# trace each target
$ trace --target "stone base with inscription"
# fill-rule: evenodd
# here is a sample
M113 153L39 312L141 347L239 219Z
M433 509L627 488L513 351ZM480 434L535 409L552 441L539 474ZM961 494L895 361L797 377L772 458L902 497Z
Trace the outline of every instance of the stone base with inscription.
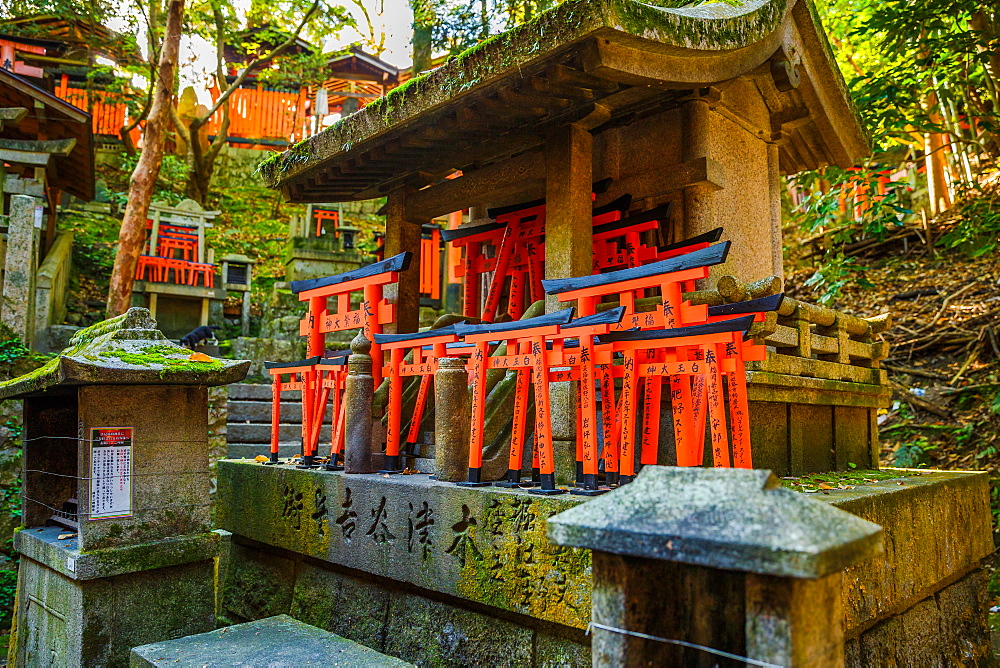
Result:
M219 463L219 525L234 534L223 591L223 612L237 622L284 613L378 650L421 665L590 665L589 642L584 632L590 620L591 552L552 545L544 533L547 518L582 501L570 495L543 497L497 488L467 488L428 479L427 475L349 475L224 460Z
M575 496L538 497L521 490L461 487L415 475L346 474L226 460L219 465L219 522L233 533L222 592L222 613L237 622L284 614L418 665L590 666L590 646L585 631L591 618L591 551L556 546L547 540L545 524L550 516L585 501ZM844 572L843 585L847 665L864 665L864 655L910 656L891 630L937 614L941 631L921 644L919 651L973 664L988 645L984 572L980 560L991 551L988 476L956 472L900 472L900 478L851 485L812 496L884 527L886 552Z

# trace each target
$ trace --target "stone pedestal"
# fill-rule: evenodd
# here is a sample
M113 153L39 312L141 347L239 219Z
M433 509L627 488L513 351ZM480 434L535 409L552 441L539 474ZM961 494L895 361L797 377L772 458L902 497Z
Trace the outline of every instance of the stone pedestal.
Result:
M841 600L843 570L882 551L882 530L878 525L781 487L771 472L758 470L646 467L632 484L551 518L546 526L550 540L560 545L591 548L594 552L593 629L593 666L710 665L719 662L717 651L784 666L844 666L844 617Z
M132 308L126 314L78 332L62 354L34 373L0 384L0 399L23 398L25 428L22 478L23 530L16 535L15 546L21 555L12 657L16 666L124 665L132 646L214 629L214 558L219 552L220 537L209 531L208 404L207 387L243 380L250 362L227 360L191 361L190 351L168 342L144 308Z
M435 440L436 478L441 481L458 482L466 479L468 468L470 441L470 418L468 373L465 360L461 358L441 358L434 379L435 403Z

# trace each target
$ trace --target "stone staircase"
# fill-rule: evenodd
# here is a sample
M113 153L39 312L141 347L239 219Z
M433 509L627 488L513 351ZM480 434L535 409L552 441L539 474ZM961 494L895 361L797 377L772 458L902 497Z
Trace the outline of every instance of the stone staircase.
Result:
M269 453L271 433L271 386L266 384L235 384L228 387L227 449L229 458L251 458ZM300 453L301 419L301 403L296 399L284 399L281 405L280 447L279 454L282 458ZM329 452L331 433L331 409L328 405L319 443L319 454Z

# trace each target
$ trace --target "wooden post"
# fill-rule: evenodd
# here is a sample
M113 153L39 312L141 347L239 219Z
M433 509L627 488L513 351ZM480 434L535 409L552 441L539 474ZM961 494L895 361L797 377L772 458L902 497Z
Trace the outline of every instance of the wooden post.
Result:
M546 178L546 248L545 279L590 275L592 271L592 136L588 130L578 125L570 125L559 129L547 138L545 150ZM555 461L557 483L570 483L576 479L576 399L578 386L575 381L550 384L551 436ZM569 306L558 301L558 297L551 295L546 297L546 312L552 312Z
M385 250L385 257L390 257L406 251L412 252L412 256L408 270L400 273L398 283L385 286L384 295L391 303L396 304L396 322L383 327L383 333L408 333L417 331L419 322L420 257L421 223L407 220L405 214L406 189L401 188L389 192L387 199Z
M828 504L782 488L773 473L764 470L686 468L658 466L644 468L634 483L548 519L547 536L557 545L593 549L592 661L594 666L727 665L741 657L774 665L815 667L844 665L842 571L883 551L881 527Z

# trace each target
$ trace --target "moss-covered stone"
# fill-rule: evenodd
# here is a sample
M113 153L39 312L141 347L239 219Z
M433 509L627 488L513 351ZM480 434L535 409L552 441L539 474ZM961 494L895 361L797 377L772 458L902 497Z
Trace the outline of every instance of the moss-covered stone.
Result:
M245 378L250 362L245 360L199 359L187 349L172 343L158 330L147 309L134 307L124 314L79 331L72 337L70 347L44 365L25 375L0 383L0 400L41 391L58 384L70 385L108 383L119 384L185 384L218 385L236 382Z

